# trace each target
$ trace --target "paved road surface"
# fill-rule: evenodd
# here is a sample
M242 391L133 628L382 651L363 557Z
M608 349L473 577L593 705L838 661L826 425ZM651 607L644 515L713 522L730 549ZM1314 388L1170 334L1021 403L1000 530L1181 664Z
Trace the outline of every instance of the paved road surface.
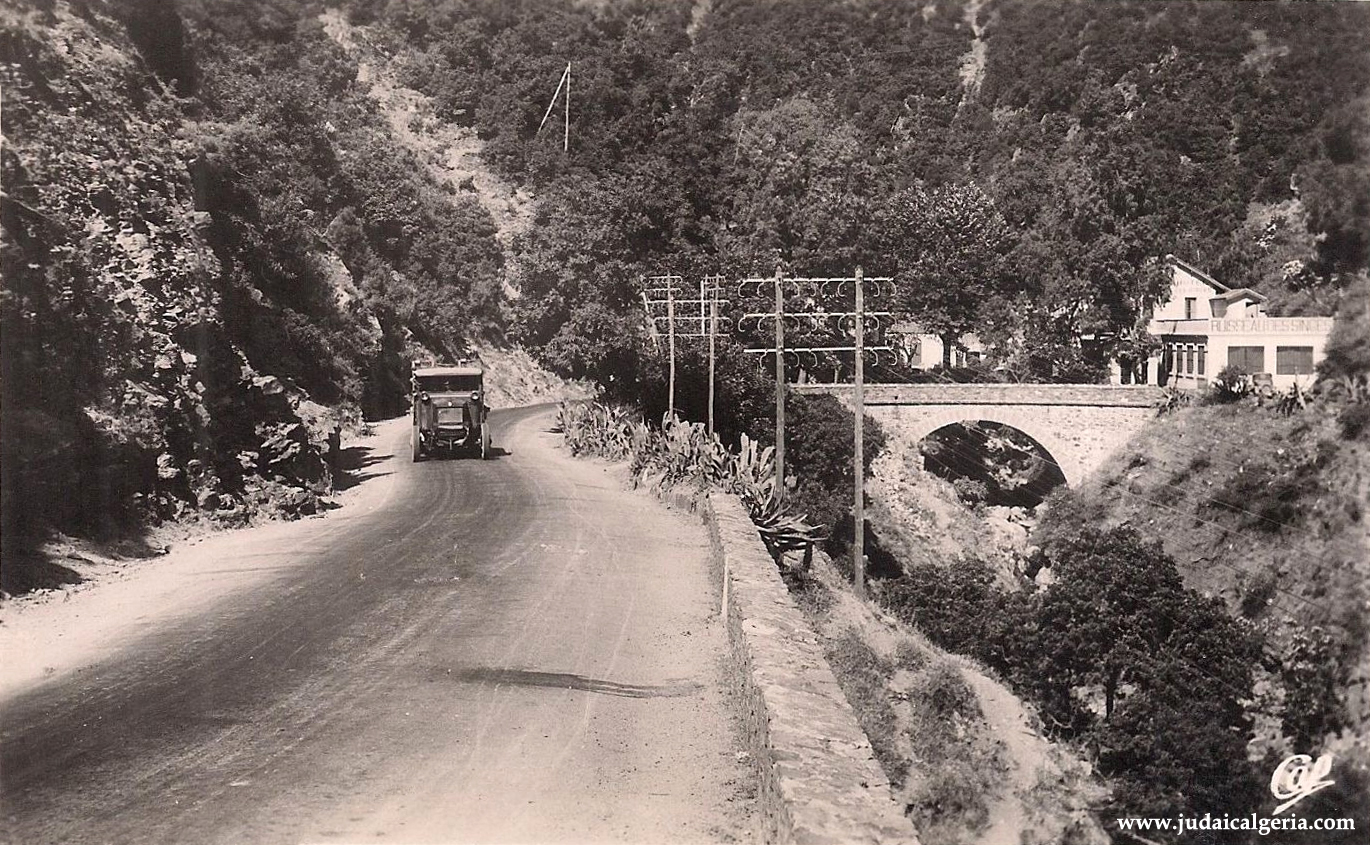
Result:
M498 460L408 461L406 428L391 422L370 442L355 501L327 518L215 538L106 593L162 605L74 626L73 635L98 640L96 656L44 668L48 679L11 688L0 712L0 798L5 840L14 843L99 842L255 843L259 842L732 841L752 838L751 781L720 689L725 639L712 609L703 532L689 519L623 488L615 475L557 450L548 409L521 409L495 415ZM104 587L74 596L73 606L99 614Z

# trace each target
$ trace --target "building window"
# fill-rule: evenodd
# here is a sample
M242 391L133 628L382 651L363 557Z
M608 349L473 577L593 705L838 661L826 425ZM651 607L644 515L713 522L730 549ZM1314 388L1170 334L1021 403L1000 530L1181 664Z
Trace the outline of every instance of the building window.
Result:
M1313 373L1313 348L1309 346L1278 346L1277 350L1276 363L1276 373L1288 375L1304 375Z
M1228 357L1227 362L1229 367L1238 368L1249 374L1266 373L1264 361L1264 346L1233 346L1228 348Z
M1195 307L1197 299L1193 297L1186 297L1184 301L1185 315L1185 320L1194 319L1195 315Z
M1187 349L1185 354L1186 362L1185 370L1187 374L1193 375L1195 371L1195 350L1191 347Z
M1197 354L1197 374L1201 376L1205 375L1206 355L1206 347L1199 347Z

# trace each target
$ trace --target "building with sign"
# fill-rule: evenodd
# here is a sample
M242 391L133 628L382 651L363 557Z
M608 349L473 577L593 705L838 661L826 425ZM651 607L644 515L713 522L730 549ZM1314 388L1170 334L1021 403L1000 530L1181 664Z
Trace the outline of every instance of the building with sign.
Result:
M1169 298L1154 309L1147 331L1162 344L1143 368L1115 370L1115 382L1136 381L1181 388L1204 389L1225 366L1237 367L1260 382L1285 390L1297 382L1305 387L1312 382L1334 322L1331 317L1268 317L1265 309L1266 297L1251 288L1230 288L1190 265L1171 256L1173 275Z

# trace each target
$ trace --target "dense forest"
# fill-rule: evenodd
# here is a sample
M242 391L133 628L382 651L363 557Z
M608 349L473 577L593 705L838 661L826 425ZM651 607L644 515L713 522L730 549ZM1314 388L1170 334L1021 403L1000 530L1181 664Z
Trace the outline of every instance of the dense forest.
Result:
M866 270L901 276L901 304L926 327L949 336L975 327L990 344L992 357L1021 378L1068 381L1098 378L1103 354L1143 342L1136 325L1165 281L1156 268L1165 254L1177 254L1234 284L1255 286L1271 296L1275 313L1331 313L1349 277L1365 269L1370 241L1366 38L1370 13L1354 4L990 2L980 3L798 0L697 3L358 2L349 6L352 19L382 28L409 84L431 95L442 117L477 129L494 167L537 190L539 215L511 270L525 294L513 328L568 371L584 370L578 347L601 337L616 314L625 343L634 338L638 273L769 273L778 262L800 275ZM575 65L571 145L563 155L558 132L536 132L564 63Z

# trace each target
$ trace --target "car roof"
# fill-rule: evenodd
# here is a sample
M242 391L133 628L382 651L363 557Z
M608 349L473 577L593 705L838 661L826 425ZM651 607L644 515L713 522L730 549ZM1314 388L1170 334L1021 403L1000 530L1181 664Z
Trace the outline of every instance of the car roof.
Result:
M412 371L415 377L438 377L472 375L483 375L483 369L478 366L451 366L416 368Z

